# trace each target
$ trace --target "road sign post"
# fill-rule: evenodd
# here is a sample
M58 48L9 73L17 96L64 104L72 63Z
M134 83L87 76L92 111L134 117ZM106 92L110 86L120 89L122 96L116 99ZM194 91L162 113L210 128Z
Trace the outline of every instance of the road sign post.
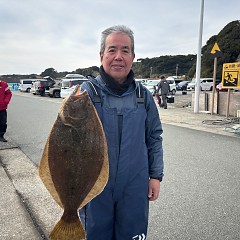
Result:
M214 66L213 81L212 96L212 101L211 110L211 114L213 114L214 104L215 90L216 86L215 88L216 84L216 76L217 62L217 57L215 57L214 60Z
M226 117L229 117L229 113L230 99L230 89L228 89L227 98L227 102L226 113Z
M216 79L217 63L217 58L221 57L222 55L222 53L217 43L215 43L211 51L212 57L214 57L214 63L213 80L212 97L211 114L213 114L214 104L215 93Z

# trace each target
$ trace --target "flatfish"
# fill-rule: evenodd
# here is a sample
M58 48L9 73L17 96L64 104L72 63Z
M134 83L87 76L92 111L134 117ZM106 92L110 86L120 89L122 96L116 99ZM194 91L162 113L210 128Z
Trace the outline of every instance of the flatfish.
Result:
M52 196L55 201L64 209L63 214L60 220L55 226L50 234L49 239L56 240L85 240L85 232L77 213L79 208L81 208L100 193L107 183L109 172L107 144L103 128L97 113L86 91L80 93L80 86L77 86L72 94L65 98L57 116L47 140L39 166L39 175L45 186Z

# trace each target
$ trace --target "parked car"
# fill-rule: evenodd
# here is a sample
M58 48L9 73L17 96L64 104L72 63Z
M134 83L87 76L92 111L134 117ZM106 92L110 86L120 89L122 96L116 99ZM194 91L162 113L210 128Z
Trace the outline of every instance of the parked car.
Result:
M200 81L200 90L203 91L211 91L213 88L213 78L201 78ZM188 90L194 90L195 88L196 83L196 79L192 79L192 81L188 84L187 89ZM220 80L216 79L216 84L215 82L216 86L219 82L220 84Z
M51 85L52 87L55 83L55 81L50 79L38 79L32 83L32 86L30 92L34 94L35 95L46 96L44 95L48 94L48 92L50 88Z
M220 84L216 85L216 90L219 91L228 91L228 89L224 88L222 88L222 83L218 83Z
M24 92L30 92L30 90L32 86L32 82L36 80L34 79L20 79L20 84L18 88L19 91Z
M62 79L61 87L61 91L60 94L61 98L65 98L67 96L71 93L72 93L76 85L80 85L84 82L89 80L88 79L82 75L77 74L79 75L79 76L75 78L75 75L73 78L69 78L68 79L69 75L70 74L66 75L66 77Z
M62 96L60 95L61 89L61 81L57 81L59 82L55 81L57 82L52 86L50 86L49 91L48 93L49 97L59 98Z
M63 78L66 79L80 79L85 78L83 75L79 74L68 74Z
M159 80L155 81L157 80L149 80L145 81L144 83L142 83L152 94L153 96L155 92L155 88L154 90L155 86L157 89L157 85L159 82Z
M190 81L183 81L179 82L176 86L176 90L178 91L182 91L187 90L187 86Z
M207 90L212 91L213 87L213 79L203 79L203 81L201 81L200 88L201 91ZM219 79L216 79L215 86L221 82Z
M143 83L143 84L154 96L154 90L155 92L154 88L156 87L157 89L157 85L161 80L159 79L157 80L148 80ZM170 93L173 95L175 95L176 91L176 84L174 79L169 78L165 79L168 81L170 88Z
M148 80L146 79L135 79L136 81L142 83L144 86L145 82L146 84Z
M176 85L175 78L173 77L169 77L165 79L168 81L170 88L170 93L173 95L175 95L176 91Z
M196 81L196 79L192 79L192 81L188 84L187 89L188 90L190 91L195 89Z

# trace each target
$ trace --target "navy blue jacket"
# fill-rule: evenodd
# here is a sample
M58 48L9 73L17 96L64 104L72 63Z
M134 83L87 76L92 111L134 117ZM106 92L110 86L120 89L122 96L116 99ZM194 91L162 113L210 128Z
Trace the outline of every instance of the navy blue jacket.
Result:
M88 78L95 85L101 96L101 106L97 107L96 108L103 125L107 140L108 146L110 169L110 182L116 182L118 178L119 178L123 185L127 183L127 179L134 177L134 172L141 171L145 164L147 164L149 178L161 179L163 176L163 160L162 139L161 135L163 131L157 108L151 93L144 87L144 104L140 107L136 100L136 92L138 83L134 81L126 92L120 96L114 93L106 87L106 85L99 75L97 78ZM87 90L91 98L93 97L93 93L88 84L84 83L81 85L82 91ZM124 166L119 166L119 159L124 159ZM139 112L135 110L139 108Z

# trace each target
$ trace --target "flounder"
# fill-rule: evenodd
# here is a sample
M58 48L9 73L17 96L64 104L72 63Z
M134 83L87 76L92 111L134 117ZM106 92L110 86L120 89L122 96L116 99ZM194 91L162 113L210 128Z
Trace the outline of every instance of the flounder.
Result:
M47 140L39 166L39 175L48 191L49 191L53 198L64 210L63 215L50 234L50 239L55 240L85 240L85 232L79 219L77 211L85 205L96 196L101 193L107 182L109 173L107 144L103 128L97 113L86 91L80 93L80 86L77 86L72 94L65 98Z

